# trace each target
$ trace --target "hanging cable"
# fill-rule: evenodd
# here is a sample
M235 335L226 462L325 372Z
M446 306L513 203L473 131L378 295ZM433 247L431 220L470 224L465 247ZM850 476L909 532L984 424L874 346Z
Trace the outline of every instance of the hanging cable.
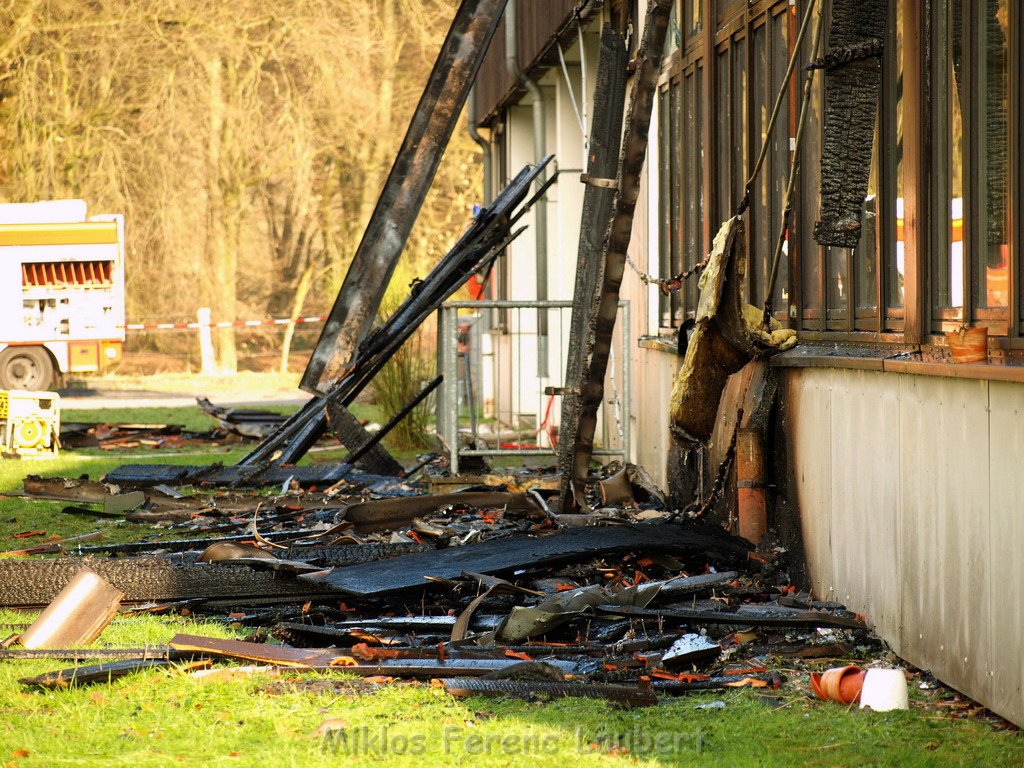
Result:
M569 99L576 117L577 123L583 136L584 160L583 168L585 167L588 148L589 139L587 135L585 120L579 108L563 52L560 43L556 41L556 46L563 76L566 84L569 95Z

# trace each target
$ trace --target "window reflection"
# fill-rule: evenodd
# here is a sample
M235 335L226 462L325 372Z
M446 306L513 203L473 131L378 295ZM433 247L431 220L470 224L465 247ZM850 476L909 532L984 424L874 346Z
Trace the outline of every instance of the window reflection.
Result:
M976 278L978 289L976 300L978 306L987 308L1006 307L1008 303L1009 281L1008 208L1007 204L1009 164L1008 159L1008 0L983 0L982 47L984 54L979 61L981 71L979 81L982 85L981 103L983 124L979 133L980 192L979 209L985 219L981 241L982 251Z
M702 31L703 4L703 0L683 0L684 12L683 16L684 20L684 31L687 38L694 36Z
M963 268L964 246L963 236L964 230L963 125L963 68L964 62L963 47L963 0L949 0L948 49L952 55L947 58L947 91L949 107L949 188L949 237L947 282L940 298L940 304L947 307L963 307L964 274Z
M890 207L890 215L895 214L895 245L892 256L887 255L889 269L886 279L888 307L901 309L904 305L904 273L905 265L904 232L905 216L904 212L903 119L903 34L904 0L897 0L894 10L895 20L894 49L895 95L894 124L895 134L895 208Z

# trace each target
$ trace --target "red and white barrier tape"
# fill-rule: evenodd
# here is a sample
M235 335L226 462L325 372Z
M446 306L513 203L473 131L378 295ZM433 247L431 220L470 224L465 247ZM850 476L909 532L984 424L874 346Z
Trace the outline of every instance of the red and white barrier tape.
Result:
M204 327L217 328L255 327L273 325L287 325L292 321L286 317L281 319L232 321L204 323L194 322L183 323L129 324L124 326L125 330L130 331L155 330L182 330L199 329ZM300 317L295 320L296 324L322 322L326 320L327 316L320 316Z

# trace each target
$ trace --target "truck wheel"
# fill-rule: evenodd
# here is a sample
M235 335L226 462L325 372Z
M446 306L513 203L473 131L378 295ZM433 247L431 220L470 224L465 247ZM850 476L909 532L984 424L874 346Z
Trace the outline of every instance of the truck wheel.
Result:
M28 346L11 346L0 352L0 388L5 389L36 391L47 390L54 381L55 368L52 359L46 350L40 347Z

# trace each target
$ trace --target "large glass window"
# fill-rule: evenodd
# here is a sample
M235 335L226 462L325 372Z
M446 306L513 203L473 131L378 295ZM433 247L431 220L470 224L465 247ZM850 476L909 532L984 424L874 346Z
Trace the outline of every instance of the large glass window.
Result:
M675 222L675 210L672 205L672 170L671 165L672 149L670 140L671 124L670 87L666 84L660 88L658 102L658 157L659 163L658 176L659 228L659 275L665 277L671 275L672 255L672 234ZM659 293L659 327L671 327L670 297Z
M669 277L693 266L707 251L709 240L743 197L745 181L757 152L767 143L766 162L752 189L746 220L748 252L745 298L755 306L763 303L792 163L792 146L801 104L803 66L789 85L775 130L768 136L768 119L784 81L792 46L806 5L802 0L752 4L732 0L680 0L676 7L685 50L676 50L666 63L659 94L661 273ZM892 0L886 33L883 76L869 182L862 209L863 233L856 249L822 248L813 239L813 222L818 219L825 73L816 74L794 202L794 211L773 298L777 318L807 331L848 333L853 331L892 332L903 329L905 311L904 204L903 15L909 0ZM945 47L941 64L949 73L932 63L931 81L945 84L932 115L945 115L942 129L933 126L933 149L955 173L933 178L933 194L950 216L942 244L929 278L945 285L947 294L977 291L979 307L1005 307L1008 279L1000 294L1001 269L1008 261L1009 223L1006 188L988 166L975 168L975 186L986 185L971 197L971 175L962 158L971 135L964 117L954 49ZM994 95L986 107L993 128L984 139L993 150L989 165L998 164L1000 137L1006 153L1007 42L1002 53L990 53L967 82L984 74ZM982 44L980 32L973 43L955 13L962 5L966 13L986 11L998 21L1009 0L936 0L945 15L931 27L951 42L957 28L969 52ZM972 272L962 259L972 232L956 233L970 227L952 205L957 200L984 206L989 220L1002 223L985 230L987 259L981 288L982 265ZM661 300L661 323L674 326L695 311L698 281L691 279L683 290ZM715 36L696 34L709 1ZM984 39L1000 39L997 25L985 30ZM957 310L948 295L941 313ZM713 65L710 79L705 80L704 66ZM804 49L802 65L810 59L810 51ZM941 131L941 150L934 147ZM936 253L934 246L919 252Z
M682 191L681 148L682 126L682 93L680 74L670 75L659 91L659 272L662 277L671 277L681 272L682 256L682 239L684 227L681 205ZM661 295L659 307L659 322L662 327L673 327L681 318L682 297L676 292L667 296Z
M963 323L985 323L993 334L1008 333L1011 255L1010 74L1011 49L1010 0L942 0L934 19L935 56L933 60L935 144L933 159L940 197L931 202L941 221L932 233L937 243L932 292L934 331L949 330Z
M713 113L715 122L716 141L715 146L715 160L712 173L712 184L715 191L712 215L712 230L717 222L723 221L730 216L731 172L733 149L731 138L731 117L734 106L730 91L731 74L730 61L731 48L727 46L716 52L714 75L715 80L714 89L715 109Z
M703 10L704 0L682 0L683 6L683 32L685 37L688 41L700 34L703 29Z
M703 257L706 245L703 231L705 212L704 167L706 162L704 142L704 121L708 108L705 103L704 60L699 51L685 55L678 51L667 60L659 88L659 269L661 277L672 277L691 268ZM689 280L683 289L659 299L660 327L674 327L695 313L698 298L696 280ZM691 12L700 9L701 3L689 0L681 6L685 29Z
M703 103L703 68L699 60L684 73L683 92L684 101L682 142L683 150L682 192L683 210L683 269L692 269L704 255L703 223L705 207L703 197L703 125L702 121ZM685 291L685 314L691 316L695 313L698 295L697 280L687 280Z
M803 257L799 262L803 329L830 332L868 331L876 333L901 329L903 321L903 275L905 270L900 242L902 231L898 223L902 210L902 142L898 135L902 112L902 59L899 49L899 12L892 2L886 26L882 84L872 142L871 162L867 187L861 209L861 236L856 248L822 247L812 237L813 224L819 217L821 178L821 158L824 122L824 84L820 76L816 78L802 153L800 189L804 202L799 221Z

